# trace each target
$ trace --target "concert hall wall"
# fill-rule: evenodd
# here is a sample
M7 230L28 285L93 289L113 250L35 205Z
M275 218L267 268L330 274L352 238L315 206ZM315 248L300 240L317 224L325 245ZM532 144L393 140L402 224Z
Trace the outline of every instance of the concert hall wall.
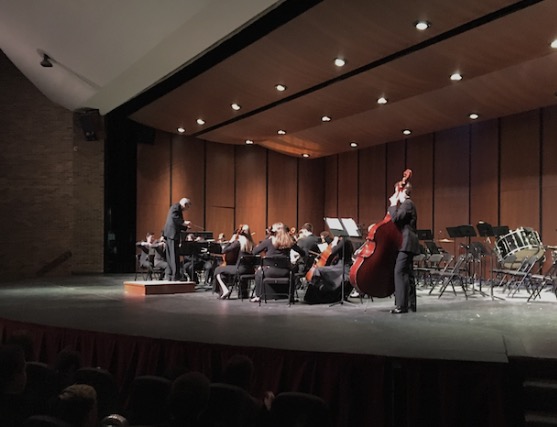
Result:
M257 240L263 236L265 226L277 220L299 228L306 221L313 222L317 233L324 228L322 217L352 217L364 228L382 219L395 182L399 181L405 168L412 168L413 198L418 208L420 228L432 229L435 239L449 238L446 227L485 222L495 225L507 225L511 228L531 227L539 231L544 244L557 244L557 220L554 213L557 207L557 163L549 159L557 159L557 107L553 106L496 119L489 120L319 159L304 159L284 155L256 146L233 146L159 133L154 145L138 145L138 187L137 238L141 239L147 230L160 231L169 205L183 196L189 196L194 202L188 217L198 226L217 233L222 231L228 235L240 223L250 224ZM458 251L457 243L449 243L444 246L449 252Z
M0 249L0 257L3 261L1 281L48 276L63 276L75 273L103 273L104 233L104 141L86 141L77 115L55 104L44 96L10 61L0 50L0 137L2 152L0 156L0 167L2 174L0 181L0 230L5 243Z

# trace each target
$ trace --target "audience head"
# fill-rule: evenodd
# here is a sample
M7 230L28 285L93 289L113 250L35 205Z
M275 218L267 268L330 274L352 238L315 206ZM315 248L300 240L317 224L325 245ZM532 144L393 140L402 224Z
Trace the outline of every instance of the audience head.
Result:
M231 357L224 366L223 375L223 382L228 384L237 386L249 392L251 389L254 379L254 366L252 361L248 356L238 354Z
M127 419L123 416L119 414L110 414L102 419L100 423L101 427L129 427L129 423Z
M65 388L59 395L55 401L53 411L55 416L72 425L78 427L95 427L97 424L97 395L95 390L92 386L85 384L75 384Z
M210 392L210 381L205 375L199 372L189 372L179 376L173 382L168 400L168 406L171 418L176 422L180 422L193 421L197 420L208 404Z
M62 386L68 386L74 383L75 376L75 372L82 367L81 353L78 352L69 348L65 348L59 352L53 366L55 371L57 372Z
M25 366L26 365L25 354L21 346L10 344L0 346L0 393L5 394L21 394L25 389L27 380Z

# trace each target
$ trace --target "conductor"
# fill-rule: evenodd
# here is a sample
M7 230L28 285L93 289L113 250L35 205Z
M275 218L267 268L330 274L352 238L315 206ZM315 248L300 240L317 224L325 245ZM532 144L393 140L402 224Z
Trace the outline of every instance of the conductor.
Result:
M165 271L165 280L173 281L182 279L183 277L180 271L180 265L178 251L180 240L180 233L183 229L185 232L192 222L183 219L183 211L187 210L191 205L191 200L187 198L183 198L177 203L172 205L169 210L163 232L164 236L167 240L167 248L166 253L167 267Z

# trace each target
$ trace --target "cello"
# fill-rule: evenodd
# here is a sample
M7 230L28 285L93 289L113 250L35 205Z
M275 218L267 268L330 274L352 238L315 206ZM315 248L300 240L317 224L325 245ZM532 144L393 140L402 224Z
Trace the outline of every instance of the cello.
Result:
M349 276L350 282L360 293L381 298L394 294L394 268L399 249L402 243L402 233L392 220L388 212L383 220L373 225L368 232L365 243L361 247L351 268ZM412 173L411 169L405 169L402 180L395 185L398 192L403 190Z
M328 259L332 253L332 248L336 245L338 241L338 237L335 236L333 240L315 259L311 268L307 272L305 277L308 283L310 282L315 272L318 267L322 267L327 265Z

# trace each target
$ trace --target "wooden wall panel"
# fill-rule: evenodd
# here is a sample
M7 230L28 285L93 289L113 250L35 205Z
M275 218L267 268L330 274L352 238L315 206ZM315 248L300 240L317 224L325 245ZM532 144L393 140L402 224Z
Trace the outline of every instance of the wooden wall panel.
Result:
M364 149L359 152L359 212L357 222L362 225L364 232L370 224L379 222L384 218L387 206L386 185L386 145L382 144Z
M403 141L394 142L387 144L386 169L386 195L388 199L393 193L395 184L402 179L403 172L406 168L406 141L402 140ZM385 201L386 205L387 207L387 201Z
M336 155L325 158L325 176L324 180L325 192L324 217L338 217L338 156Z
M475 226L481 221L486 222L494 226L499 225L498 196L498 178L499 174L498 155L498 143L499 137L498 120L492 120L484 122L478 123L471 126L471 172L470 181L471 185L470 192L470 223Z
M266 150L258 146L236 146L235 150L236 204L236 221L235 226L242 224L249 224L251 229L255 234L253 239L256 243L264 238L265 234L266 222L267 196L267 176L266 163L267 155Z
M176 203L183 197L188 197L192 202L192 206L184 217L196 225L191 228L195 229L204 228L205 212L205 185L204 168L199 166L205 163L205 142L192 138L174 135L172 139L171 186L172 203Z
M413 174L410 181L413 188L412 198L416 206L418 214L418 229L433 229L433 133L408 140L406 151L407 155L406 162L406 167L412 170Z
M469 223L469 159L470 155L469 144L469 127L465 126L441 132L436 135L434 147L435 151L434 178L434 237L437 239L450 238L446 229L448 227L463 225ZM456 245L448 245L444 248L451 253Z
M540 229L540 234L543 244L557 246L557 105L543 110L543 144L541 149L543 154L542 161L542 221Z
M295 226L297 219L297 158L270 151L268 151L268 186L267 190L268 204L267 220L269 225L275 222L282 222L290 227Z
M501 119L501 168L500 205L501 223L508 225L511 229L526 226L539 230L540 200L539 196L540 174L540 115L538 110Z
M196 169L201 172L205 170L206 179L205 214L206 229L212 231L217 235L220 232L224 232L229 238L235 227L235 203L234 205L235 189L234 146L214 143L206 143L206 163L202 162L197 165Z
M325 173L325 159L322 158L313 160L300 159L298 170L298 229L307 221L313 225L315 234L320 233L325 227L323 219L325 191L324 179Z
M170 193L170 170L169 166L170 150L170 136L165 133L157 133L154 144L138 144L137 149L137 198L136 221L136 241L143 240L147 232L154 232L158 239L165 222L169 207Z
M338 216L352 218L356 219L358 214L358 151L351 151L339 155L338 184Z

